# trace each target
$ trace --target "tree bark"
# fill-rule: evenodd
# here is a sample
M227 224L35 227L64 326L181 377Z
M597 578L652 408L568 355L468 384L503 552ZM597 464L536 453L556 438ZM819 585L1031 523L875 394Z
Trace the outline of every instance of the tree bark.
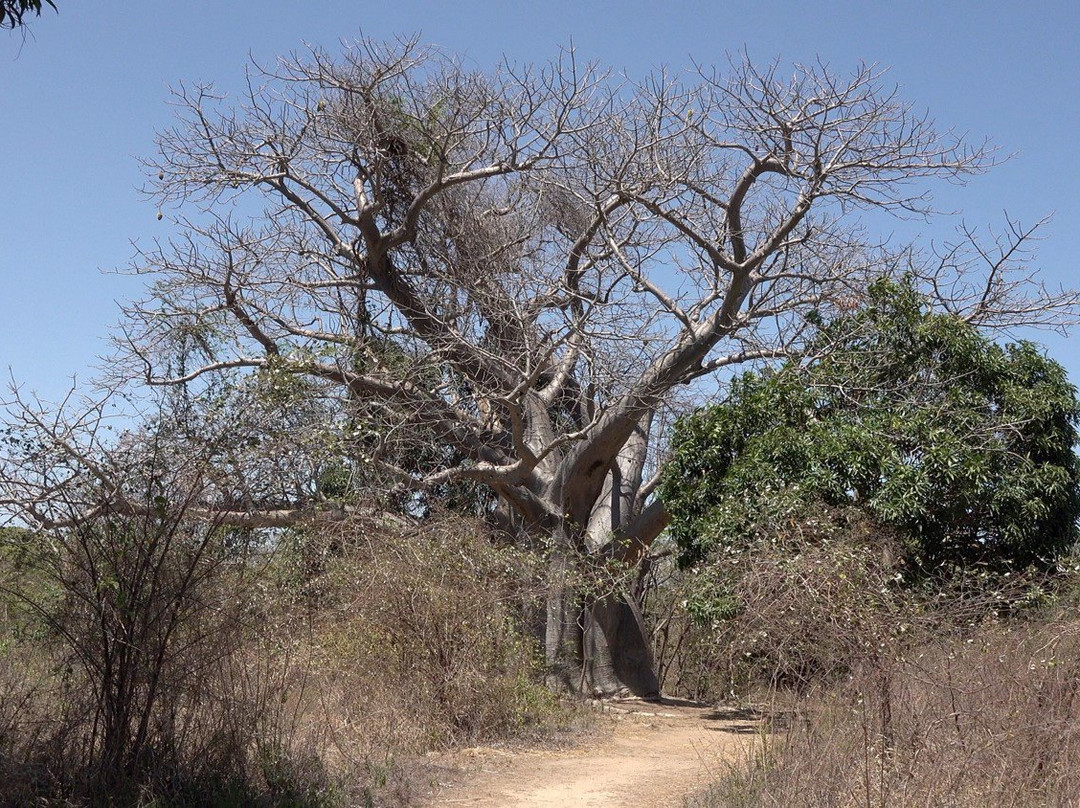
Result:
M545 652L548 686L558 692L575 692L595 697L610 697L629 693L644 698L656 698L661 694L650 641L639 606L628 593L611 593L598 595L582 591L576 583L572 559L561 553L553 557L549 567L545 636Z
M649 441L650 418L646 416L617 453L591 502L582 490L596 484L572 478L552 498L561 503L560 511L564 515L553 536L556 548L549 568L545 644L549 684L560 690L569 690L601 698L629 693L645 698L658 698L660 690L650 640L638 605L628 593L616 587L604 592L589 591L588 568L613 561L633 568L639 557L619 551L629 541L633 543L638 537L625 535L628 529L636 533L641 525L652 525L635 513ZM657 532L639 538L650 543Z
M582 651L582 676L583 690L594 696L607 696L620 695L627 691L632 694L647 699L660 698L660 688L650 641L640 609L631 596L611 594L594 600L585 606Z
M575 602L571 559L566 552L557 550L549 565L546 598L545 661L547 668L546 682L551 689L557 692L575 692L580 689L581 681L579 662L582 637L581 627Z

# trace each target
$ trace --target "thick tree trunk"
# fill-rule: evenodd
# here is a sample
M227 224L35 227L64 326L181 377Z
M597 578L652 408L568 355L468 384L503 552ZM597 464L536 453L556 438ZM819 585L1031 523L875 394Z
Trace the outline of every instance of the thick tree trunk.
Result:
M548 671L547 684L558 691L601 697L631 694L645 698L658 698L660 691L651 645L640 609L629 595L611 594L598 597L583 593L575 586L573 565L566 556L558 556L552 559L548 581L545 640L545 654Z
M625 531L640 514L639 496L652 416L646 415L633 427L607 460L584 469L560 452L549 453L533 473L539 483L525 495L510 488L499 491L504 503L497 514L507 529L520 535L528 545L552 548L546 579L543 637L548 685L555 689L603 697L629 692L646 698L659 695L650 642L637 604L630 597L614 592L589 592L586 583L590 567L616 560L634 566L638 557L618 552ZM526 443L538 454L555 440L547 403L530 409L525 432Z
M572 562L567 553L557 551L549 564L546 596L545 655L548 686L558 692L578 692L581 683L580 654L582 634L574 588Z
M585 603L583 611L582 680L589 694L605 696L627 692L646 698L659 697L659 682L656 674L651 644L639 606L627 590L592 598ZM585 542L591 555L606 559L619 557L612 552L618 544L616 540L634 520L648 446L652 418L647 416L636 426L614 458L600 494L590 515Z
M609 595L590 602L584 610L582 654L582 682L587 693L596 696L620 695L625 692L648 699L659 698L660 690L651 645L638 604L629 596Z
M552 535L557 548L549 567L545 643L550 685L599 697L629 693L649 699L660 695L650 640L638 605L629 594L616 591L597 593L582 588L582 575L595 561L623 560L623 556L614 551L620 542L614 540L635 518L636 497L641 487L642 472L648 441L648 421L636 430L615 458L588 511L574 515L568 505L561 510L568 515ZM583 484L577 480L573 491L562 490L560 500L566 504L582 493Z

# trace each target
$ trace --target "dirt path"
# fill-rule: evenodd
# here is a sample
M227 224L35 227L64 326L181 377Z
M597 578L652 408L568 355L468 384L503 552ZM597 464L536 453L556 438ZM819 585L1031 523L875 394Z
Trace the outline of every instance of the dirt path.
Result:
M613 808L617 806L681 806L685 797L707 785L710 779L725 770L726 763L738 763L756 738L759 724L752 715L665 700L662 704L631 702L608 705L604 711L612 717L612 730L574 749L510 751L486 748L469 749L458 762L467 770L457 782L439 788L430 805L484 808Z

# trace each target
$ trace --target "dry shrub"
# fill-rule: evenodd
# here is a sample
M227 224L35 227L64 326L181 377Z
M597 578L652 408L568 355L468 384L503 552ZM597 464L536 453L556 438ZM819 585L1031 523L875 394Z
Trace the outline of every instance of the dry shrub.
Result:
M716 553L706 565L685 571L659 567L650 593L657 655L666 692L701 699L748 697L764 690L802 692L847 675L852 670L889 654L908 631L926 619L926 610L915 593L905 586L896 560L895 540L888 534L852 512L825 512L817 519L807 520L776 537Z
M846 682L800 704L765 754L755 757L747 771L734 771L696 804L720 806L883 806L906 805L963 806L1056 806L1080 804L1080 624L1075 619L989 622L966 637L923 635L907 653L880 666L859 668Z
M535 643L521 632L523 604L538 595L536 560L509 548L495 547L485 528L476 521L447 515L417 524L403 522L393 526L356 523L317 538L331 546L317 576L304 582L303 591L310 621L306 628L312 651L308 723L315 735L321 733L339 756L365 769L386 770L391 756L498 738L545 726L561 714L552 696L540 685L541 664Z
M678 568L673 559L673 551L661 547L658 553L644 559L638 586L643 615L650 632L661 690L664 694L702 701L723 699L727 694L726 676L717 673L727 668L712 626L690 616L686 607L695 590L694 577Z
M8 530L0 554L0 705L0 805L53 804L219 804L223 798L249 804L281 804L281 787L264 776L260 750L280 738L286 681L294 675L268 647L266 636L250 607L250 588L261 575L257 560L221 552L220 530L162 513L150 517L108 517L47 535ZM324 792L326 783L311 779L306 792Z
M1048 618L1039 605L1068 590L1067 576L983 566L944 570L935 578L906 575L893 540L867 523L836 512L826 521L800 526L800 532L720 556L710 569L690 573L684 596L699 618L683 629L702 643L696 651L735 694L766 700L775 719L753 755L740 762L707 793L691 803L698 806L1050 806L1080 804L1080 622Z
M410 805L432 776L422 761L423 753L455 745L550 734L580 716L555 699L542 685L542 664L537 643L522 630L526 615L541 597L539 559L515 549L498 545L482 522L446 513L419 522L379 516L362 517L330 530L298 534L280 547L273 561L274 582L263 599L265 625L272 625L281 648L290 648L307 674L302 689L292 689L288 701L295 725L284 757L318 759L340 785L338 796L348 804Z
M933 576L906 568L898 538L856 510L822 508L812 516L778 527L777 533L744 546L724 548L699 567L681 571L670 565L653 573L649 594L657 652L666 691L698 699L757 698L779 692L797 697L842 679L856 670L880 666L910 646L912 634L963 632L987 618L1019 613L1045 601L1051 593L1049 574L1038 569L1011 570L1006 566L974 565L941 569Z
M449 745L495 739L559 726L567 714L542 687L535 644L521 632L522 606L534 596L535 569L530 558L496 547L482 526L471 520L447 517L418 522L369 519L301 538L298 549L279 535L276 547L198 562L197 586L142 601L143 614L127 621L147 628L140 651L130 658L128 690L110 693L106 672L91 652L96 648L113 653L120 617L131 618L131 599L107 599L124 585L41 587L42 580L56 582L47 569L28 576L0 558L7 594L0 605L0 804L233 805L281 806L408 805L425 786L422 753ZM103 712L119 708L130 712L123 765L104 768ZM162 562L155 582L176 582L174 561L192 568L190 556L178 551ZM163 604L177 614L166 638L154 626ZM103 636L96 637L93 623L104 616ZM72 592L99 592L100 598L72 597Z

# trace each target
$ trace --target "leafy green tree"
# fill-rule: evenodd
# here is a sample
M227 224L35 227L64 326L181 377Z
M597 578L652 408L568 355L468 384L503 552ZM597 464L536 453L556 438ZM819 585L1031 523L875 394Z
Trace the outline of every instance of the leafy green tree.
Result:
M748 373L735 380L725 402L696 412L679 423L661 490L684 561L691 564L718 546L738 547L810 517L821 506L857 508L901 538L910 566L925 570L978 561L1026 564L1051 557L1075 542L1080 511L1080 465L1074 452L1080 404L1063 368L1028 341L999 346L959 317L932 312L927 300L905 281L880 281L870 287L866 306L825 326L811 351L822 358L788 365L776 372Z

